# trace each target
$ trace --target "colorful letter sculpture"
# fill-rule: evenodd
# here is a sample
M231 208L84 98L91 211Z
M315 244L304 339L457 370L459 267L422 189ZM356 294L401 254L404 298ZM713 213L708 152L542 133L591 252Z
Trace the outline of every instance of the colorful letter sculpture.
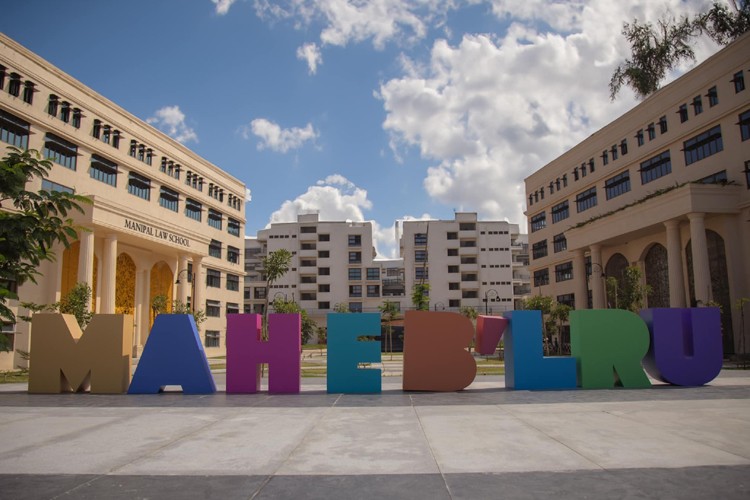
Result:
M443 392L460 391L472 383L476 375L476 364L471 354L466 350L473 337L473 325L469 319L457 313L445 312L407 311L405 317L403 383L403 391L430 391Z
M576 360L569 357L544 357L543 349L542 315L540 311L533 310L529 311L513 311L504 314L509 321L509 326L506 330L504 337L505 359L505 383L507 388L523 390L575 389L577 384L576 377Z
M717 377L722 367L723 353L720 312L718 308L698 308L694 309L648 309L639 313L648 327L651 340L650 348L644 362L644 366L650 375L660 381L683 386L697 386L706 384Z
M261 387L260 366L266 362L269 366L269 393L299 393L301 382L301 364L300 360L301 340L301 314L269 314L269 341L262 341L262 316L257 314L228 314L227 319L227 356L226 393L257 393Z
M74 316L59 314L34 314L32 321L31 351L34 356L29 375L28 392L33 393L54 393L89 390L93 393L110 394L127 392L131 372L133 319L131 315L96 314L83 333Z
M216 392L216 388L194 319L190 314L161 314L156 317L129 389L128 394L153 394L163 391L167 385L180 385L185 394L210 394Z
M365 362L376 363L381 363L381 345L379 341L358 341L358 337L365 336L373 336L377 337L381 336L380 314L376 313L348 314L340 313L330 313L327 317L327 393L380 393L382 389L381 369L360 369L358 365Z
M611 388L619 384L627 388L646 388L652 386L641 364L649 349L649 339L648 328L638 315L629 311L614 309L607 310L583 310L571 311L569 318L571 329L571 346L572 356L577 359L579 385L585 389Z
M495 316L483 316L481 315L477 317L476 326L476 336L475 349L477 353L484 355L494 355L497 347L507 326L508 322L506 318Z

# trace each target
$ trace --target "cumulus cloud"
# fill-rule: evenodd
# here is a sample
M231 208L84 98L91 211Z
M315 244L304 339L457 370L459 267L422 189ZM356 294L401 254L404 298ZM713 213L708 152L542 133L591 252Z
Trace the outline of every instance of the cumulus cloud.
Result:
M246 188L245 191L245 202L248 203L252 201L252 193L250 188Z
M186 124L186 118L184 114L177 105L173 106L166 106L156 111L153 116L145 120L150 124L154 126L181 143L186 143L191 141L198 142L198 137L195 131Z
M656 19L668 12L690 13L706 4L701 0L680 0L608 2L578 0L567 2L491 0L492 10L498 17L511 21L505 36L466 34L455 46L442 39L434 42L428 61L421 63L402 58L403 76L384 82L376 94L382 101L386 112L383 128L388 132L396 155L399 148L418 148L423 158L435 162L427 171L424 186L429 195L445 204L478 211L484 218L507 219L516 223L524 221L523 210L525 205L523 179L634 105L632 93L626 91L612 104L608 99L608 82L613 70L628 54L627 44L619 35L623 22L637 19ZM706 56L711 49L698 48L698 59Z
M321 53L319 47L314 43L306 43L297 49L297 58L306 62L309 70L309 74L314 75L317 71L317 66L323 62Z
M220 15L224 15L228 13L230 6L237 0L210 0L216 5L215 9L216 13Z
M310 122L303 128L294 127L286 129L282 129L279 125L264 118L259 118L251 121L251 123L240 128L239 132L242 137L247 140L251 139L252 135L257 136L260 140L257 145L258 150L262 150L267 148L277 152L285 153L290 150L300 148L308 141L314 141L319 135Z

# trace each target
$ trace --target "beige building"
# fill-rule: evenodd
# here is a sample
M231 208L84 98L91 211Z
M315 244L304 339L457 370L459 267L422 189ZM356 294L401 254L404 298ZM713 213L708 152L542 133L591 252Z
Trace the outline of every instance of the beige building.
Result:
M659 91L526 179L532 283L534 293L548 295L579 308L617 306L617 292L606 293L606 278L621 279L626 266L638 266L652 291L647 300L648 307L685 307L715 303L722 305L725 354L741 351L740 312L734 307L740 297L750 297L750 91L750 36L746 35Z
M0 34L0 146L35 149L54 163L47 180L35 179L28 189L64 190L90 196L94 202L76 222L86 229L79 232L79 240L68 249L57 248L57 261L43 263L38 287L29 283L17 288L22 301L55 303L79 281L90 285L94 293L92 308L99 313L127 313L135 315L134 352L137 356L147 338L153 318L152 299L163 294L170 301L193 302L209 316L200 329L209 354L223 354L227 312L239 312L242 301L244 210L244 184L8 38ZM14 325L3 325L3 330L13 336L16 349L28 350L30 335L28 323L20 321ZM0 353L0 370L19 365L18 355ZM15 301L11 304L21 315L25 313Z
M402 233L400 237L400 253L404 261L406 290L412 290L415 284L428 283L431 309L459 311L461 307L472 307L482 314L494 314L520 307L520 301L529 293L528 256L517 225L502 221L479 221L476 213L456 213L454 220L414 220L402 222Z

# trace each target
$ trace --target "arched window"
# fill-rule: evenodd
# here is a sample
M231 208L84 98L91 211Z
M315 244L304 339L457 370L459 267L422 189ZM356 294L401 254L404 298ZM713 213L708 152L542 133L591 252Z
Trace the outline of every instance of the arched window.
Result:
M669 288L668 258L666 248L660 244L655 243L648 251L645 257L645 273L647 285L651 287L651 292L647 299L648 308L665 308L670 307Z

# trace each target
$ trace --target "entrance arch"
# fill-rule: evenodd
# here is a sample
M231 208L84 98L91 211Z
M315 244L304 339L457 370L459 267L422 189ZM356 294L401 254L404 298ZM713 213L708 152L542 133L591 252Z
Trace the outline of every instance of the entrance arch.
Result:
M668 257L666 248L658 243L656 243L649 248L644 259L645 265L645 276L647 285L651 287L651 292L648 296L647 301L649 308L666 308L670 307L670 299L668 263Z
M174 277L171 268L163 260L153 265L150 274L150 292L149 297L150 325L153 325L154 317L154 310L152 306L155 297L160 296L166 297L166 308L167 312L171 311L173 299L173 287Z
M132 258L126 253L121 253L117 258L116 272L115 311L116 314L134 314L135 306L135 301L136 267Z
M63 250L61 262L62 266L61 275L60 296L61 298L68 294L78 282L78 273L80 250L80 241L75 241L68 247ZM97 283L98 273L98 258L94 254L93 261L93 268L91 306L91 311L96 312Z
M616 308L618 300L617 299L620 294L620 289L625 278L625 271L629 264L628 260L621 253L615 253L608 260L604 270L607 281L605 292L608 302L608 308ZM617 283L616 289L610 289L610 278L616 279Z

